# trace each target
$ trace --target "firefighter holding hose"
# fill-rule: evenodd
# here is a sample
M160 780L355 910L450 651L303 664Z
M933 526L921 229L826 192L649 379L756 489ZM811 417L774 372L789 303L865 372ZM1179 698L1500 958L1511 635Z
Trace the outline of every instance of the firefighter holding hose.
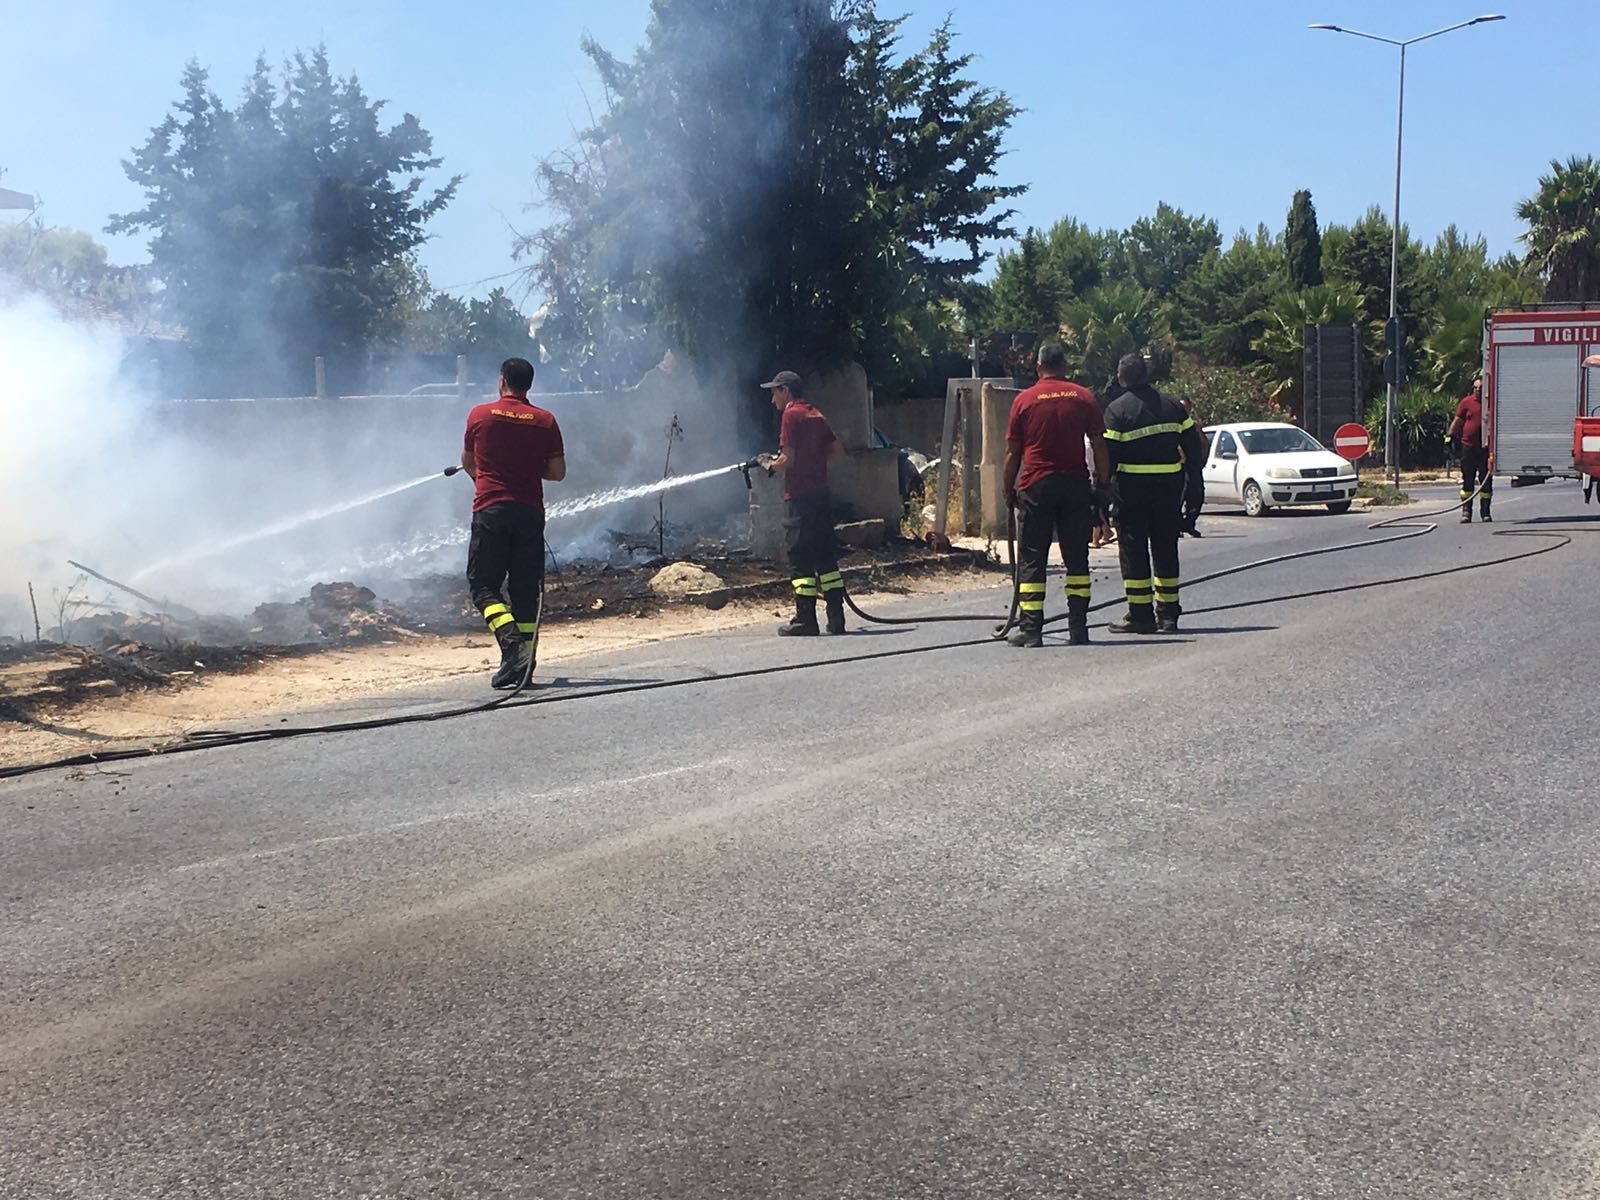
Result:
M1105 411L1106 434L1112 460L1120 564L1128 606L1127 616L1109 625L1110 632L1144 634L1177 632L1180 613L1179 539L1184 527L1192 527L1203 502L1206 444L1194 421L1180 404L1148 385L1148 367L1140 354L1127 354L1119 361L1118 380L1125 390Z
M461 465L476 484L466 573L472 598L502 650L501 662L490 683L494 688L507 689L520 686L533 669L541 605L544 567L544 481L560 482L566 475L563 439L553 414L527 401L536 370L527 359L509 358L501 364L498 399L474 407L468 415Z
M824 415L805 400L802 377L785 369L760 386L769 393L774 409L781 414L779 455L762 455L758 460L770 473L784 472L785 532L787 554L795 598L795 615L777 630L780 636L816 636L820 633L815 609L819 595L824 599L828 633L844 634L844 584L838 565L828 481L828 462L843 456L844 450Z
M1020 516L1018 556L1018 628L1007 638L1010 645L1027 648L1042 646L1047 561L1052 542L1059 541L1065 567L1065 587L1068 609L1068 643L1074 645L1088 644L1087 615L1091 597L1089 557L1090 538L1103 513L1102 494L1110 471L1101 412L1092 392L1066 379L1066 354L1061 343L1045 343L1037 354L1040 381L1017 396L1010 414L1003 479L1007 502ZM1085 451L1086 437L1094 463L1093 488Z
M1481 395L1482 377L1474 377L1470 393L1461 399L1445 437L1447 445L1458 437L1460 445L1460 465L1462 477L1460 496L1462 503L1461 523L1472 523L1472 497L1478 494L1481 521L1492 523L1493 478L1487 448L1484 444L1483 411Z

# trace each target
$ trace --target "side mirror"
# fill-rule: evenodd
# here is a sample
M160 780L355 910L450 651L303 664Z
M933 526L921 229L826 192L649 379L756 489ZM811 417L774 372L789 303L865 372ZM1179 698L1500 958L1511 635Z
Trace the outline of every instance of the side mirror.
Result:
M1238 455L1236 451L1223 451L1218 456L1219 459L1226 461L1237 461Z

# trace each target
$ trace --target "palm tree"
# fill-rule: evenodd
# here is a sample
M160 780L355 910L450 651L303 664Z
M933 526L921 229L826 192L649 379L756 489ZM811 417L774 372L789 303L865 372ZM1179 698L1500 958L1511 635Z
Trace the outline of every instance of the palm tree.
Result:
M1266 322L1264 332L1250 344L1263 360L1256 368L1272 399L1297 410L1304 369L1305 328L1311 324L1358 324L1362 303L1360 294L1348 285L1325 283L1300 290L1279 293L1258 316Z
M1481 366L1485 307L1482 302L1469 298L1444 301L1434 327L1423 343L1427 376L1434 392L1457 398L1464 393Z
M1584 301L1600 299L1600 164L1591 156L1572 156L1565 164L1553 159L1551 174L1540 177L1538 195L1519 203L1515 214L1530 226L1521 238L1528 246L1527 260L1544 275L1547 301Z
M1100 284L1068 302L1064 309L1061 334L1076 376L1095 389L1108 388L1115 380L1118 360L1126 353L1139 352L1151 359L1152 376L1159 378L1171 364L1172 338L1166 313L1154 293L1127 280Z

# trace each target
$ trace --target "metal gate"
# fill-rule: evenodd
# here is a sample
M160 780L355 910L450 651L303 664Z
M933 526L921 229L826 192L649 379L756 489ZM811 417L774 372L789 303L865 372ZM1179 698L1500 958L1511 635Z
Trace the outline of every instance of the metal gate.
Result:
M1512 344L1495 347L1493 446L1496 474L1533 476L1571 471L1573 427L1578 411L1580 348Z

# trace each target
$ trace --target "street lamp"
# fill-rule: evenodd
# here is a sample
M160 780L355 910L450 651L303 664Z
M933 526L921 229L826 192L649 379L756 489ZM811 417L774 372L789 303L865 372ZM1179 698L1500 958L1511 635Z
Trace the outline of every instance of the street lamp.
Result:
M1396 157L1389 300L1389 319L1386 325L1386 338L1398 338L1397 311L1398 243L1400 228L1401 173L1406 49L1410 46L1462 28L1505 19L1503 14L1487 14L1407 40L1393 39L1325 23L1310 24L1309 28L1346 34L1398 47L1400 52L1396 136ZM1395 442L1398 384L1391 379L1387 385L1385 433L1385 466L1391 470L1394 483L1398 486L1399 468ZM1401 347L1398 342L1392 348L1398 369Z

